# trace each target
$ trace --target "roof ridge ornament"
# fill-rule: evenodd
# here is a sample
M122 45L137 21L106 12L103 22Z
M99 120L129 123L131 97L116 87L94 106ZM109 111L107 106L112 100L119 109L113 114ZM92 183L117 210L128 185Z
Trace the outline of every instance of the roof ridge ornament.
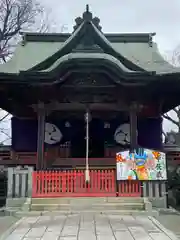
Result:
M149 46L152 47L153 45L153 37L157 34L154 32L152 33L150 33L149 36Z
M92 21L92 18L93 20L92 14L89 10L89 5L87 4L86 6L86 10L83 14L83 20L86 21Z
M102 27L98 24L100 24L100 19L98 17L94 17L93 19L93 15L92 12L89 11L89 4L87 4L86 7L86 11L84 12L82 17L79 17L75 19L76 25L72 28L74 28L74 32L82 23L83 22L92 22L101 32Z
M89 12L89 4L87 4L86 7L86 12Z

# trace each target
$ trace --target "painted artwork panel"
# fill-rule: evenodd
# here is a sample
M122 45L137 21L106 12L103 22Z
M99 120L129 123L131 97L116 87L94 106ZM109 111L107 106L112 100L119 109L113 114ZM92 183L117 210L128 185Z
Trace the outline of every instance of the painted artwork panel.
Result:
M146 149L140 148L142 149L138 149L135 153L130 153L130 151L129 150L120 152L116 154L117 177L117 180L167 180L166 159L166 154L162 152Z

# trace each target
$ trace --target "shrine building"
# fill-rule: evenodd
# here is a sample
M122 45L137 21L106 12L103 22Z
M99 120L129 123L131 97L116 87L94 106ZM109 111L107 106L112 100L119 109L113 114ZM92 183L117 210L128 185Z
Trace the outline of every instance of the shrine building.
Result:
M87 6L83 16L75 19L74 29L72 33L22 33L22 40L18 45L12 58L6 63L0 65L0 107L12 114L12 134L11 157L0 163L8 166L25 165L33 166L38 170L55 169L85 169L87 162L90 169L116 169L116 153L122 150L140 147L162 151L162 114L180 104L180 69L173 66L164 60L158 50L157 44L153 40L155 33L121 33L115 34L103 32L99 18L94 17ZM87 155L87 128L86 120L88 114L88 158Z
M153 40L154 33L122 33L116 34L104 33L99 18L93 16L88 7L81 17L76 18L73 33L22 33L22 40L17 47L12 59L0 66L0 107L12 114L12 158L8 164L33 165L40 169L44 169L48 167L71 168L85 167L86 144L86 133L85 114L89 112L89 164L91 168L115 167L115 153L120 150L139 146L158 150L162 150L162 114L180 104L179 92L180 88L180 70L174 67L164 60L158 50L157 45Z

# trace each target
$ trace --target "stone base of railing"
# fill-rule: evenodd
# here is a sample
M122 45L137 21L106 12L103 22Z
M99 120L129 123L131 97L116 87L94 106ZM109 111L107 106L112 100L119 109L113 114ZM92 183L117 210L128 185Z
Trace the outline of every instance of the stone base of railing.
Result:
M6 208L21 208L26 201L26 198L7 198L6 201Z
M149 200L148 198L144 198L144 203L145 211L150 212L152 212L152 204Z
M30 211L31 207L31 198L27 198L21 209L22 211L26 212Z
M152 207L161 208L167 208L167 200L166 196L162 196L164 197L154 198L147 197L149 198L147 199L151 202L152 206Z

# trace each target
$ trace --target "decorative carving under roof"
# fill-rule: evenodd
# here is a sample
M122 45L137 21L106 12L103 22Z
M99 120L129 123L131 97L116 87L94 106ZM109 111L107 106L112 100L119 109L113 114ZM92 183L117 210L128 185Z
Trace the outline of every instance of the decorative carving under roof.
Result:
M86 10L83 14L83 17L81 17L83 18L79 17L75 19L76 25L73 27L75 31L82 23L83 22L92 22L101 32L102 27L100 25L100 19L98 17L94 17L94 19L92 14L89 10L89 5L86 5Z

